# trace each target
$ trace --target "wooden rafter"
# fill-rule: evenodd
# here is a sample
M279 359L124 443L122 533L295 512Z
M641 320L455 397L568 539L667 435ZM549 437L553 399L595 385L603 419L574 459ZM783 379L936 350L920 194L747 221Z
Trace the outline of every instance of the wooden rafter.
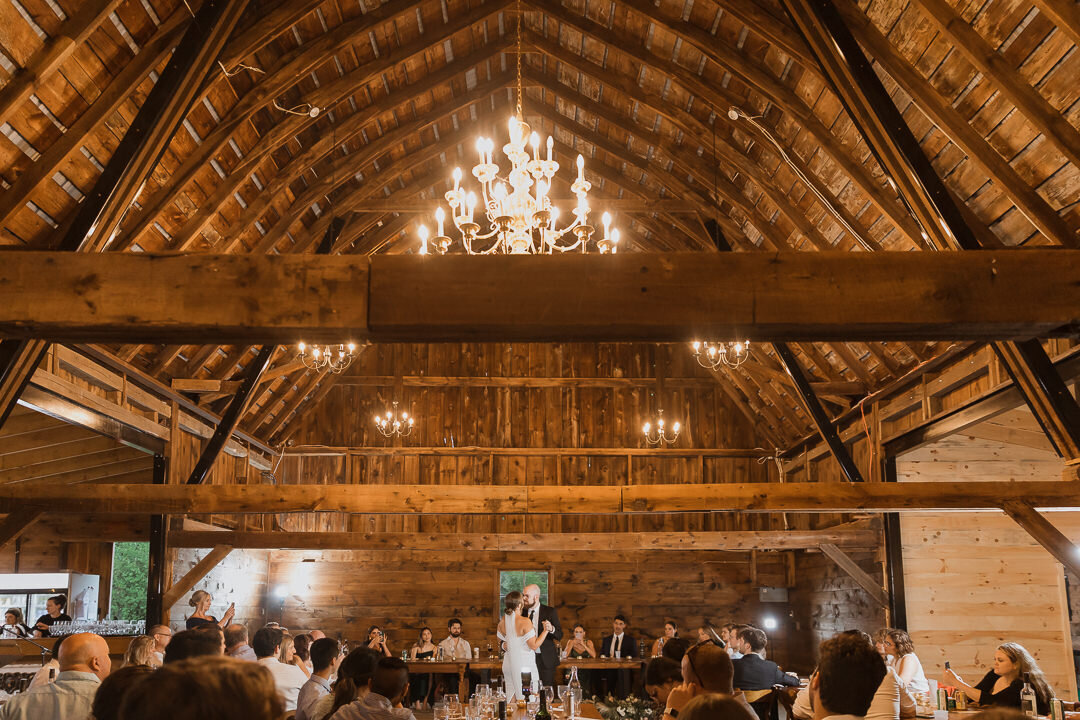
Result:
M1073 573L1080 573L1080 549L1074 543L1028 503L1020 500L1005 502L1003 509L1009 516L1068 570Z
M8 543L16 539L38 520L44 512L39 509L27 509L25 510L16 510L9 513L0 524L0 549Z
M819 549L871 596L875 603L882 607L889 607L888 595L880 582L876 581L868 574L849 556L833 543L822 543Z

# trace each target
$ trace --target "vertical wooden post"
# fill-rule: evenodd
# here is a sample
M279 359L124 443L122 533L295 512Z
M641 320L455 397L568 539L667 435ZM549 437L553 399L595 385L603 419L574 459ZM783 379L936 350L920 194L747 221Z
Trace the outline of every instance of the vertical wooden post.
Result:
M886 561L886 581L888 593L888 627L907 630L907 626L902 543L899 513L884 513L884 526ZM896 461L894 457L883 457L881 463L881 473L883 482L897 482Z
M147 585L146 624L148 629L155 624L167 622L164 616L163 601L166 581L165 576L168 527L168 515L152 515L150 519L150 547ZM153 485L166 485L168 472L166 459L160 455L155 455L153 469Z

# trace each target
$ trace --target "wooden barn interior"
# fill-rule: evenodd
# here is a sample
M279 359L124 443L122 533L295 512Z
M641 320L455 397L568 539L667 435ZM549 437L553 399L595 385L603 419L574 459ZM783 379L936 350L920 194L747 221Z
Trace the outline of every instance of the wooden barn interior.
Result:
M251 632L269 622L361 643L378 624L397 655L428 625L439 639L452 616L480 647L493 641L502 572L547 573L547 598L566 627L580 621L597 644L618 613L650 644L673 619L684 634L734 621L768 628L770 658L803 676L814 670L819 642L844 629L906 628L930 678L951 666L981 676L1001 642L1018 642L1033 654L1059 697L1076 701L1080 610L1080 128L1080 5L1056 0L0 0L0 513L0 576L70 572L98 576L96 619L111 618L114 551L121 543L149 542L145 620L183 629L193 590L209 590L217 617L231 602ZM547 191L572 219L576 156L583 156L591 224L581 252L467 253L455 222L435 231L456 166L473 186L479 136L504 144L512 114L538 133L561 165ZM747 344L739 367L711 363L691 343ZM0 663L36 663L40 649L0 637ZM387 438L373 419L405 411L412 431ZM642 428L660 412L679 437L653 444ZM316 367L310 348L327 346L334 359L352 342L345 368Z

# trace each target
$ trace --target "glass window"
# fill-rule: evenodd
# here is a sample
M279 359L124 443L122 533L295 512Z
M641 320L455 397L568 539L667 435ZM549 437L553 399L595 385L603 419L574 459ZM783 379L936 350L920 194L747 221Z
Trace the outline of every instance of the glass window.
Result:
M499 574L499 594L497 607L501 610L506 595L515 590L520 591L528 585L535 584L540 587L542 604L549 604L549 575L547 571L527 570L502 570Z
M116 620L138 621L146 618L146 599L149 563L149 543L145 542L114 543L109 618Z

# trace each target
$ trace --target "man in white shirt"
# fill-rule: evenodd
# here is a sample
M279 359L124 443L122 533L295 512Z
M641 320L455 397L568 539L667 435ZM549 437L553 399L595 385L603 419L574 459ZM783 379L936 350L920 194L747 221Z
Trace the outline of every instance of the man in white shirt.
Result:
M916 704L913 697L904 687L902 681L894 669L886 665L887 673L874 695L869 708L865 716L866 720L903 720L916 717ZM811 704L809 687L805 687L796 696L791 713L798 720L810 720L815 713ZM870 636L860 631L846 631L846 633L859 637L872 645Z
M297 701L296 720L311 720L311 711L319 700L330 693L330 679L337 670L342 659L341 647L338 641L324 637L313 642L310 648L310 654L313 670L312 675L300 689Z
M89 716L93 700L101 681L111 672L111 661L108 646L104 638L92 633L81 633L67 637L59 653L59 673L54 682L33 689L17 695L0 708L0 720L67 720Z
M864 718L869 710L876 692L887 675L887 669L882 659L870 643L858 634L841 633L823 642L819 649L819 665L810 682L810 697L814 720L851 720Z
M278 656L284 633L280 628L264 627L256 632L251 644L258 662L268 669L274 678L277 689L287 712L296 710L299 691L308 679L303 671L297 666L280 662Z
M448 636L438 644L442 650L443 658L447 660L454 659L472 659L472 651L470 643L462 637L462 624L459 618L453 618L448 621Z

